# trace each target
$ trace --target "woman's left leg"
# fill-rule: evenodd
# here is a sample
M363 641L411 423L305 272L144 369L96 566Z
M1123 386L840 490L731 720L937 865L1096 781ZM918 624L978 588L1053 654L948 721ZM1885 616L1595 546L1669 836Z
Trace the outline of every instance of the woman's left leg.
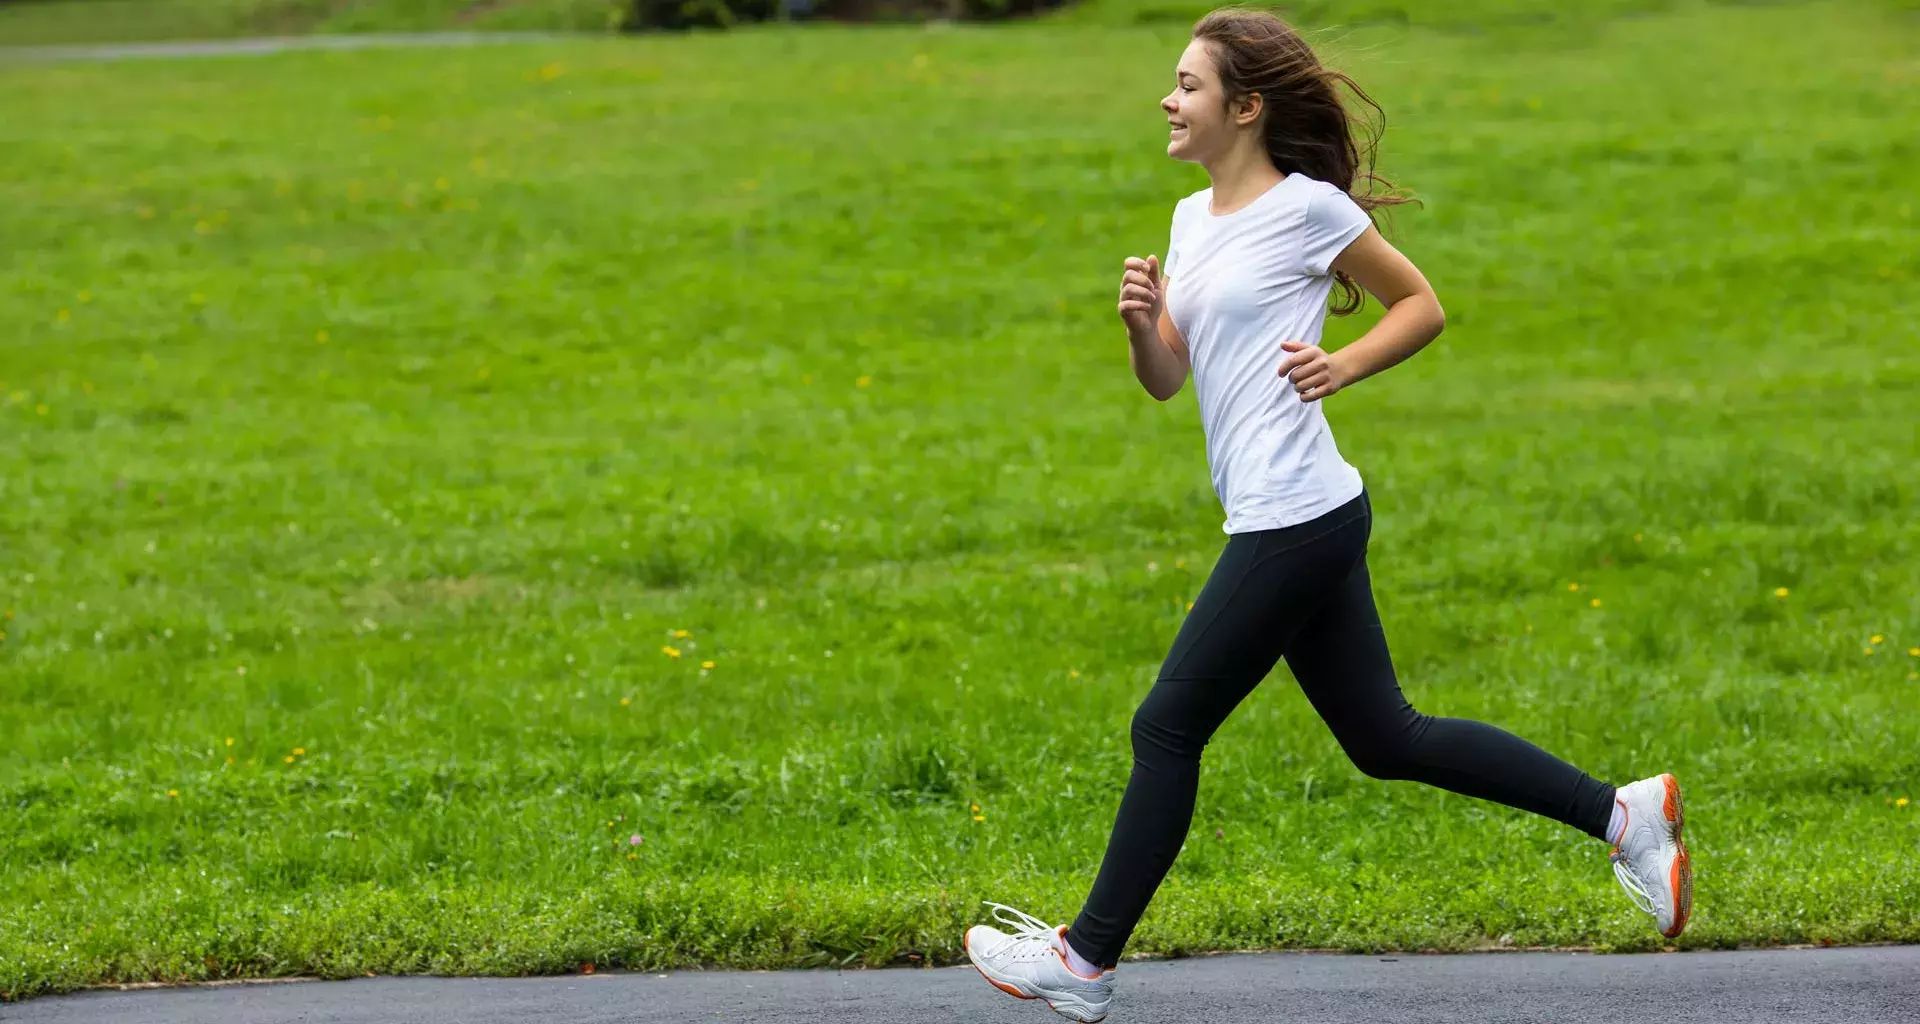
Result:
M1306 695L1358 769L1374 778L1416 781L1543 815L1605 840L1616 789L1509 732L1479 722L1420 714L1408 703L1397 681L1373 597L1364 553L1325 603L1295 636L1284 657Z

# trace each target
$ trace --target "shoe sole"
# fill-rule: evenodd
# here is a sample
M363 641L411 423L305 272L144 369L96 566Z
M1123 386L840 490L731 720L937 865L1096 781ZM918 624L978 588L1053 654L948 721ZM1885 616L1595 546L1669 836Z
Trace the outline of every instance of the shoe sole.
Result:
M1025 993L1015 986L1000 981L991 976L973 956L970 945L970 939L963 934L963 948L966 952L970 962L981 976L997 989L1018 999L1027 1000L1041 999L1053 1011L1083 1024L1098 1024L1106 1019L1106 1014L1091 1018L1083 1017L1061 1010L1058 1004L1038 996Z
M1668 824L1669 834L1677 849L1677 854L1670 871L1669 883L1675 895L1675 917L1672 926L1661 934L1668 938L1677 938L1684 930L1690 917L1693 901L1693 880L1689 853L1682 839L1684 824L1684 802L1680 785L1671 773L1662 776L1665 792L1663 814Z

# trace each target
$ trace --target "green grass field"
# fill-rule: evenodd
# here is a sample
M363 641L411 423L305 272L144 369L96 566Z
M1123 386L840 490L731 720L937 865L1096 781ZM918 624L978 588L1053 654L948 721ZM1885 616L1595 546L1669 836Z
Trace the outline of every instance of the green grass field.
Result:
M1113 305L1122 258L1163 252L1173 201L1206 183L1199 169L1167 160L1159 111L1186 27L1057 23L998 28L837 29L119 65L0 66L0 809L0 999L115 981L278 975L953 962L988 898L1064 921L1090 886L1129 766L1128 720L1223 541L1191 390L1160 406L1132 381ZM1912 16L1856 4L1680 8L1568 33L1364 28L1319 37L1389 110L1382 171L1426 200L1396 213L1394 236L1436 284L1451 324L1432 349L1329 402L1335 432L1373 491L1375 587L1406 688L1423 711L1491 720L1618 782L1671 768L1687 782L1700 909L1681 947L1920 939L1920 629L1915 326L1920 36ZM1130 952L1262 947L1465 949L1498 943L1653 949L1658 936L1617 889L1599 844L1547 821L1353 770L1281 668L1209 748L1194 832ZM1350 340L1378 310L1329 328Z

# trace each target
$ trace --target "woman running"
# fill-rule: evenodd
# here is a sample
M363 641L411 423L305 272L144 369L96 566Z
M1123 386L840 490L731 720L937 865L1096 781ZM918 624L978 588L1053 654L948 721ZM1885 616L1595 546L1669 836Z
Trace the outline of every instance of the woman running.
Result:
M1323 66L1297 33L1269 13L1228 8L1200 19L1176 68L1176 86L1160 103L1171 125L1168 156L1203 166L1212 185L1175 205L1164 278L1156 256L1126 259L1118 310L1129 334L1131 367L1148 394L1164 402L1193 374L1213 483L1224 508L1227 543L1130 725L1134 764L1096 881L1073 924L1054 927L1003 904L989 903L1010 932L979 924L963 936L970 961L999 989L1085 1023L1108 1013L1118 958L1189 833L1203 748L1230 713L1283 657L1315 709L1359 770L1373 778L1417 781L1546 816L1610 843L1617 878L1665 936L1681 934L1693 901L1679 785L1668 773L1616 789L1495 726L1416 713L1397 685L1364 560L1372 514L1360 476L1337 450L1319 401L1406 359L1441 333L1444 313L1425 277L1373 226L1370 210L1407 200L1373 193L1372 146L1358 139L1335 86L1345 86L1377 113L1379 107L1344 74ZM1317 345L1335 286L1335 314L1357 311L1365 288L1388 308L1377 326L1332 354Z

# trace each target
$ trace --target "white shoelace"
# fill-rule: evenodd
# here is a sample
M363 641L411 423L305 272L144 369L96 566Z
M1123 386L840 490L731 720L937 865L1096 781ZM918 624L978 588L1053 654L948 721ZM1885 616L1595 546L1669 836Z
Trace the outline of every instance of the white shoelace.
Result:
M1041 920L1012 907L990 901L982 901L995 909L993 918L1013 929L1010 933L1013 937L1038 940L1051 945L1056 935L1055 929ZM1002 911L1012 914L1012 917L1003 916Z
M1657 914L1657 909L1653 898L1632 869L1628 857L1622 852L1616 849L1610 857L1616 878L1639 909L1649 914Z

